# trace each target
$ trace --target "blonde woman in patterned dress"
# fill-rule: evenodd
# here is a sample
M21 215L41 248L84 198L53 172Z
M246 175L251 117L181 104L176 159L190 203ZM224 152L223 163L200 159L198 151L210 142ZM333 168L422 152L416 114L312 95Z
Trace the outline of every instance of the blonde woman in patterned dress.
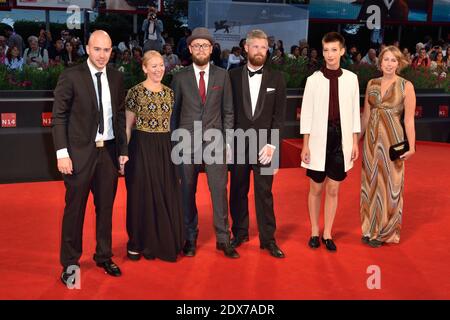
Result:
M147 76L146 80L130 89L125 102L126 108L126 131L129 144L129 160L125 168L125 175L127 191L127 230L129 238L127 246L127 257L132 260L139 260L142 254L147 260L157 258L168 261L176 261L183 244L183 218L181 208L180 188L174 165L171 158L170 121L174 99L173 91L161 83L165 70L162 56L157 51L147 51L143 58L142 67ZM136 123L136 130L131 129Z
M395 46L389 46L380 53L379 60L379 67L383 73L382 77L370 80L367 86L363 116L361 136L365 134L363 149L361 204L360 212L362 224L362 242L372 247L378 247L385 243L399 243L403 209L404 173L405 161L415 154L415 137L414 118L416 99L412 83L398 76L398 72L408 63L401 52ZM403 155L397 160L391 161L389 157L389 147L404 140L408 138L410 150ZM401 123L403 112L406 138Z

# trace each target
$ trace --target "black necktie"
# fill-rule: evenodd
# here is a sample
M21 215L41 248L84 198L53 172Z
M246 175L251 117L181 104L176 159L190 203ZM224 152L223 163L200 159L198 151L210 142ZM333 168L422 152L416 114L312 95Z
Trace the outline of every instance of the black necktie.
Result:
M98 72L95 74L97 78L97 84L99 100L99 111L100 115L99 122L99 130L98 130L100 134L103 134L104 130L104 121L103 112L102 97L102 93L101 78L102 72Z
M252 71L249 69L247 69L250 77L252 77L256 74L262 74L263 72L263 68L260 68L260 69L256 71Z

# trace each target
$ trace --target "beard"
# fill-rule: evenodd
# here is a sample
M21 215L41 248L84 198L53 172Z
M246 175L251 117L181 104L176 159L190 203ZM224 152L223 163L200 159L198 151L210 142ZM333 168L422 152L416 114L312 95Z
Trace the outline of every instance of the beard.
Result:
M208 56L201 57L198 57L194 55L192 55L192 60L195 64L199 66L203 66L209 63L210 58L209 54Z
M257 67L262 66L263 66L266 61L266 59L267 55L262 56L260 55L248 55L248 60L251 64L252 65Z

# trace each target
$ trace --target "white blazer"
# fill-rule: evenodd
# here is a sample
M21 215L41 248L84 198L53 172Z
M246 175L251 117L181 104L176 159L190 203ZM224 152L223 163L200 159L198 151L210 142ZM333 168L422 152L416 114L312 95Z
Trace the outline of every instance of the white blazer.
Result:
M309 134L310 163L307 164L302 161L301 166L316 171L325 171L326 150L328 121L329 101L329 92L330 88L329 81L320 71L317 71L307 79L302 102L300 122L300 134ZM353 167L353 162L351 158L353 143L353 133L360 133L360 104L359 87L357 75L347 70L342 69L343 73L338 79L339 102L342 139L342 146L346 172Z

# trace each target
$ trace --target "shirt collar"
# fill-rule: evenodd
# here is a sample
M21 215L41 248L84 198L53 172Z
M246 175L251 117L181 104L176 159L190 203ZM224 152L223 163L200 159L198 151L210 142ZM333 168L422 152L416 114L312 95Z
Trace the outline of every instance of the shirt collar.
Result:
M194 71L196 75L200 73L200 71L204 71L205 72L205 76L208 76L209 74L210 64L208 63L206 68L203 70L201 70L194 62L193 65Z
M92 76L93 77L97 77L94 75L98 72L102 72L103 73L102 76L105 75L106 75L106 66L100 71L97 70L88 58L87 61L88 67Z
M251 67L247 64L247 68L251 71L253 71L251 72L257 71L263 68L265 66L261 66L255 69Z

